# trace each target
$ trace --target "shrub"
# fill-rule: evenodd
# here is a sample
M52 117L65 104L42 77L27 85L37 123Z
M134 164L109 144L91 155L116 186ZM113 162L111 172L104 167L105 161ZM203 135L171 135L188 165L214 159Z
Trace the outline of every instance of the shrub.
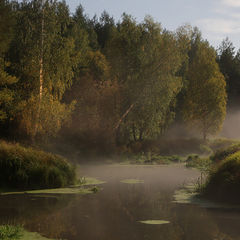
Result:
M222 149L216 151L215 154L214 154L210 157L213 162L217 163L222 161L228 157L229 156L239 151L240 151L240 144L234 144L229 147Z
M239 203L240 199L240 151L230 155L226 158L219 164L218 164L216 168L211 171L204 190L204 194L209 197L216 200L222 201L226 201L230 202Z
M4 142L0 142L0 187L32 189L41 188L47 188L62 187L73 183L75 179L75 172L72 166L62 157L41 151L30 148L26 148L21 146L17 144L11 144Z
M214 151L216 151L220 149L224 149L230 147L230 146L235 144L239 144L239 141L237 140L224 138L220 138L218 139L213 139L209 141L208 146Z
M0 240L16 240L21 238L23 234L23 228L22 228L18 226L5 225L1 225L0 228Z
M189 155L186 161L186 167L196 168L204 172L207 172L210 168L210 167L212 164L211 160L208 158L200 158L198 155L194 154L193 155Z

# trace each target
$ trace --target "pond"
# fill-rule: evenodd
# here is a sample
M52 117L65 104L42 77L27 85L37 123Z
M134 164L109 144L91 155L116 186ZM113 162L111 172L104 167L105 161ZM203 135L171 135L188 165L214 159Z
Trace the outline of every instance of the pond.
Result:
M106 182L101 185L99 192L93 194L55 195L50 196L45 194L33 195L12 195L0 196L0 224L21 224L26 229L33 232L37 232L44 236L52 239L83 240L193 240L240 240L240 210L211 208L206 208L193 204L181 204L174 202L174 192L185 184L196 181L200 174L197 170L187 169L182 165L154 166L116 165L81 166L78 173L80 176L93 177Z

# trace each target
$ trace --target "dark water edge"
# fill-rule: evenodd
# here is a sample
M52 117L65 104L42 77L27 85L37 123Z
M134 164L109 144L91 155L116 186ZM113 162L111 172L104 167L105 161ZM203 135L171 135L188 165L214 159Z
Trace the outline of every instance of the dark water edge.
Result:
M27 230L41 233L44 236L51 238L59 238L71 240L130 240L134 239L139 240L221 240L240 240L240 211L228 209L207 209L197 205L189 204L179 204L173 202L173 195L175 190L190 182L194 182L199 176L199 171L188 169L181 165L159 166L135 166L103 165L101 166L82 166L79 171L80 176L94 177L107 182L101 186L102 190L95 194L81 195L67 195L53 196L39 195L35 196L31 195L20 195L0 196L0 224L23 224ZM143 220L162 220L169 221L169 224L157 225L146 225L139 222ZM120 181L126 179L136 179L143 180L145 183L133 184L127 184Z

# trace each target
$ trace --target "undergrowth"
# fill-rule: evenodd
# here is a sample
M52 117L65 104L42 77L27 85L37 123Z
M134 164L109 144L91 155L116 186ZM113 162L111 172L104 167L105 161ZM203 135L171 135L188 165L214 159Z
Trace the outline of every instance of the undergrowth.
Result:
M73 184L75 180L75 171L73 167L65 159L60 156L30 148L23 147L18 144L12 144L1 141L0 144L0 187L3 188L26 189L53 188L59 187L63 187L67 185Z

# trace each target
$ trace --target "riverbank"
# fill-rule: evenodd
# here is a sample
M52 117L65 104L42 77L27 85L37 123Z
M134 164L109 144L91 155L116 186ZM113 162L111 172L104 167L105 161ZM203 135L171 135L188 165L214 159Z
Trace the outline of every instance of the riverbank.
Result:
M206 182L202 188L202 195L210 199L217 201L239 204L240 200L240 144L234 145L229 147L222 150L217 151L215 154L210 157L214 164L210 171Z
M60 156L39 150L29 147L24 147L18 144L8 143L0 140L0 185L1 189L19 189L23 190L30 189L58 188L70 185L74 183L76 179L75 174L75 169L67 160Z

